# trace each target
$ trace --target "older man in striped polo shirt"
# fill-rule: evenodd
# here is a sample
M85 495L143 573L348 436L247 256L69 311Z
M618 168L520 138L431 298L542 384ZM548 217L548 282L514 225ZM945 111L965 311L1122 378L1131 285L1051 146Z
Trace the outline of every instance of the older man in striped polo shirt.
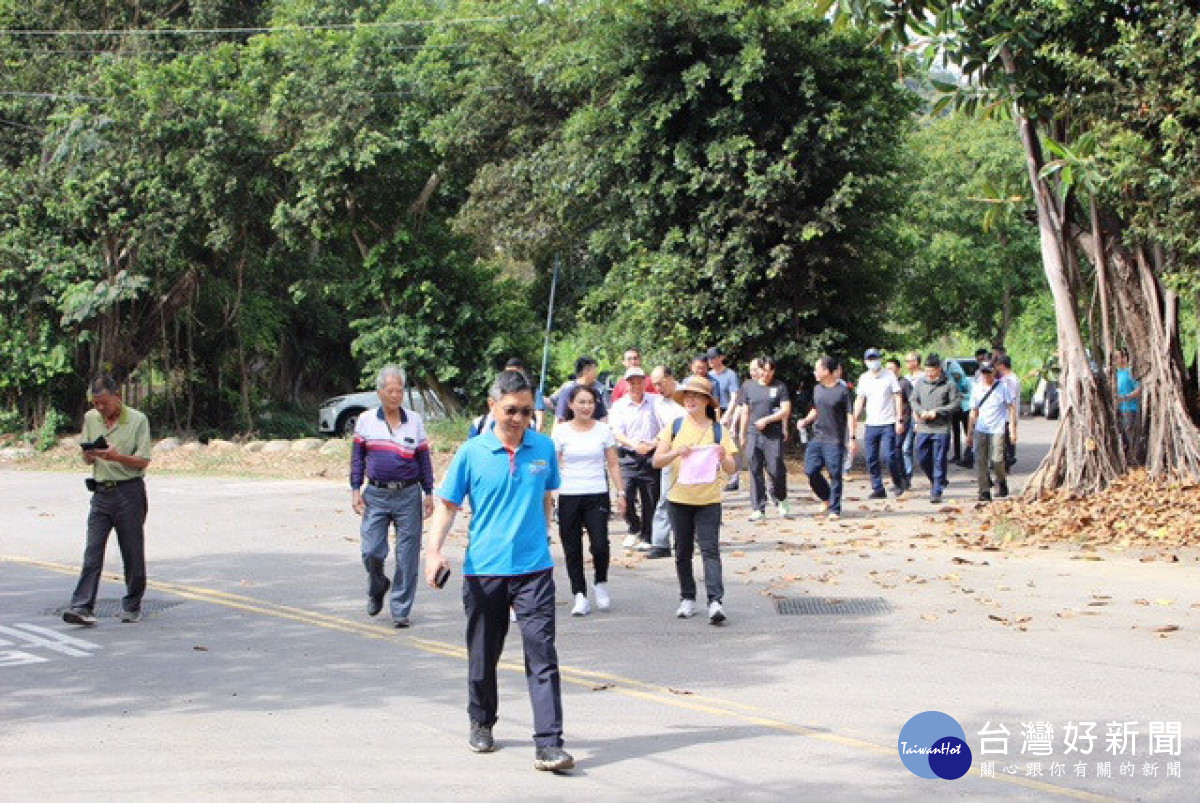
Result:
M399 366L389 365L380 370L376 383L381 405L360 415L356 423L351 459L350 481L353 509L362 517L361 534L363 562L369 578L367 614L373 616L381 612L385 595L391 588L390 609L395 628L408 628L419 575L422 528L422 520L432 512L432 492L434 480L429 442L420 415L403 408L404 372ZM389 525L395 525L396 534L394 582L385 573Z

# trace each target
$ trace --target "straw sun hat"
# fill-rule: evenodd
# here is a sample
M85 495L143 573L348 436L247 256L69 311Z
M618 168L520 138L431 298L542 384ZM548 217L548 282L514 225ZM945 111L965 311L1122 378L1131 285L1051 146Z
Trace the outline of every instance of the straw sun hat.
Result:
M715 408L719 405L716 398L713 394L710 380L700 377L691 375L678 383L677 390L672 395L672 399L678 403L683 404L683 394L689 392L699 394L706 397L708 405Z

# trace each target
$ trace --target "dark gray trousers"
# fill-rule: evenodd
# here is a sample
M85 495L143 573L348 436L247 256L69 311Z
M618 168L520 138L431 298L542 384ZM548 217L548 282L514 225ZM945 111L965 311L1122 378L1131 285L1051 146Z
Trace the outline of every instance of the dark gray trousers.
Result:
M782 437L774 438L765 436L751 426L747 437L746 448L749 458L749 471L751 478L751 508L756 511L764 511L769 500L776 503L787 500L787 478ZM770 482L769 493L764 478L764 470Z
M127 593L123 599L122 608L127 611L139 610L146 586L146 574L144 552L144 525L148 509L148 505L144 480L136 479L109 489L99 489L93 495L87 523L87 537L81 575L71 600L71 607L92 611L96 601L109 533L115 529L123 561Z
M463 582L463 599L467 620L469 715L472 722L490 726L496 722L498 708L497 665L502 653L508 629L510 606L515 613L522 638L527 682L534 718L534 742L539 747L562 746L562 724L561 681L555 644L555 588L552 568L535 574L515 576L465 576Z
M693 570L693 554L697 545L701 554L708 602L723 601L722 563L719 548L719 536L722 512L722 507L720 503L699 506L669 502L669 511L676 544L675 559L681 599L696 600L696 586Z

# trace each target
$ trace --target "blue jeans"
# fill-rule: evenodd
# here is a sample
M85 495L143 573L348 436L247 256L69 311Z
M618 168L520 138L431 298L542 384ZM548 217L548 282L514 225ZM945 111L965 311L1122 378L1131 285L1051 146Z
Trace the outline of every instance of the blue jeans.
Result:
M948 455L951 435L947 433L923 433L916 435L916 450L918 463L931 483L931 497L941 497L946 485Z
M902 444L903 471L907 479L911 479L915 468L914 457L915 431L913 425L913 418L910 416L907 420L907 426L903 437Z
M394 524L396 532L396 563L390 601L390 611L393 618L409 617L414 601L418 582L423 518L422 491L418 483L405 488L394 490L365 485L362 492L365 507L361 527L362 556L369 578L368 595L375 596L381 594L386 586L384 565L389 549L388 537L389 525Z
M822 501L829 503L828 512L840 515L843 480L843 470L846 450L843 444L834 442L812 441L807 446L805 457L805 471L813 491ZM827 482L821 470L828 472L830 478Z
M895 443L895 425L867 426L865 434L866 461L873 492L884 492L882 467L887 466L895 487L903 489L906 484Z

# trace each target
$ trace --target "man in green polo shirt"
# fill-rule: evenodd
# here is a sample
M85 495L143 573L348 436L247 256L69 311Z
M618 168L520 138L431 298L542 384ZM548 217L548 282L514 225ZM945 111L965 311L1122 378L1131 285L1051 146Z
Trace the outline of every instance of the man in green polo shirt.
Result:
M144 551L144 524L147 512L147 500L143 477L150 460L151 444L148 420L144 414L122 403L117 383L110 377L102 375L93 380L89 388L94 409L85 414L82 436L85 462L93 467L93 479L89 486L93 491L87 526L87 538L81 575L63 620L78 625L95 625L96 619L93 612L104 562L105 549L110 532L115 529L123 561L127 592L122 603L121 622L133 623L141 619L141 602L146 586Z

